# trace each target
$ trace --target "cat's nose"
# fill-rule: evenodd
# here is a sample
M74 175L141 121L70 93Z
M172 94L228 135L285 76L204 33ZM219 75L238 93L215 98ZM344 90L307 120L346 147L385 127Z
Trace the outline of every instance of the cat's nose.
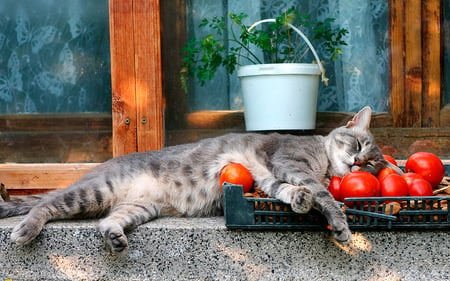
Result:
M358 166L362 166L366 165L366 164L368 161L367 157L361 156L363 157L356 156L354 160L354 165Z
M356 156L354 159L354 160L353 164L350 169L352 171L350 172L358 171L362 168L363 164Z

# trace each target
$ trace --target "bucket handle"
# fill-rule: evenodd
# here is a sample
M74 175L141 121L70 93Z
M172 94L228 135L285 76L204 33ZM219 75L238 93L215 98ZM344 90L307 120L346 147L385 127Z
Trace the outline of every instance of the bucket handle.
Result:
M322 82L326 85L328 85L328 80L329 80L325 75L325 70L316 51L307 37L296 27L289 23L288 24L289 28L293 29L293 30L299 34L306 43L312 52L316 60L318 65L321 72L321 74ZM265 19L256 22L248 28L249 32L258 25L262 23L271 22L276 22L276 19Z

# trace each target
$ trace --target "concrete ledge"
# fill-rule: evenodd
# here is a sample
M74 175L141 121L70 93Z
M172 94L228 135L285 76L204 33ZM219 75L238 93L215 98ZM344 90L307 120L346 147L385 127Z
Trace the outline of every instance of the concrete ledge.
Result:
M0 219L0 280L10 279L15 280L381 280L447 280L450 275L450 234L446 231L370 232L356 233L354 240L350 246L344 247L335 244L326 232L287 232L231 231L226 229L222 216L213 218L171 218L161 219L145 224L129 234L130 251L127 257L114 257L104 252L102 239L96 229L96 221L88 221L54 222L47 225L40 236L30 245L18 246L11 243L9 239L10 232L20 218Z

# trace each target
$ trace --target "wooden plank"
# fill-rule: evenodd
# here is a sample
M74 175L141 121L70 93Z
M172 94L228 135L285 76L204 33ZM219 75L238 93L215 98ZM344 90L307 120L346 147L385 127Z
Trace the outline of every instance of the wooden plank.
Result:
M25 132L38 131L98 131L111 130L112 125L111 122L111 114L103 113L88 113L86 114L83 113L79 114L26 114L0 115L0 132L17 132L21 131Z
M238 129L245 130L244 121L244 111L198 111L186 115L187 124L187 128L192 129ZM316 128L335 128L344 125L353 117L355 113L343 112L318 112L316 120ZM393 120L391 114L381 113L372 113L371 127L389 127L393 126Z
M404 38L405 34L404 24L405 20L404 7L404 2L401 0L389 0L389 40L390 62L390 74L389 85L391 94L390 99L391 103L390 107L390 111L393 117L394 126L399 127L404 126L405 122L404 118L405 112L404 100L405 84L405 67L404 63L405 57L405 42Z
M371 130L375 138L383 153L391 155L396 158L404 159L408 158L411 154L421 151L434 153L443 159L450 159L450 128L445 128L376 128Z
M160 39L161 34L160 17L159 0L134 0L133 15L134 13L135 66L136 84L137 138L137 151L143 151L159 149L163 146L163 115L162 92L161 46Z
M8 190L23 189L35 189L42 190L64 188L68 186L83 176L89 170L98 165L97 163L89 163L83 164L78 163L74 164L0 164L0 182L4 184Z
M59 163L104 162L112 157L111 131L100 131L52 132L45 131L28 133L26 132L9 132L1 134L0 143L0 161L4 162L27 163Z
M49 162L53 163L76 162L103 162L112 157L111 133L112 133L111 114L27 114L25 115L0 115L0 153L0 161L5 162L32 163L42 163Z
M441 0L422 0L422 12L423 60L423 98L422 121L422 127L439 127L439 112L441 108L441 61L442 57L441 44L441 31L440 27L441 23Z
M233 129L231 128L240 129L245 129L244 122L244 111L233 111L225 110L223 111L199 111L187 114L186 117L187 128L198 129Z
M405 18L404 24L405 28L405 73L406 77L405 86L405 102L404 106L406 111L404 117L406 121L404 126L411 127L421 127L422 123L422 47L421 24L421 0L407 0L404 8Z
M136 85L134 53L135 52L134 39L133 1L111 0L109 2L110 28L111 71L112 89L112 106L113 128L113 155L116 156L127 154L137 150L137 138L136 93Z

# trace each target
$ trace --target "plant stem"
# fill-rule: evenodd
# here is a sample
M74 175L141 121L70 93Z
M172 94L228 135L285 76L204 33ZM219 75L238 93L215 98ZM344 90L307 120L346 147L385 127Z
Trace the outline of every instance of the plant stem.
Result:
M255 60L251 59L250 58L249 56L245 56L240 54L240 52L237 54L240 59L241 55L243 57L250 61L251 63L256 64L262 64L263 62L251 51L249 47L245 45L237 38L233 29L231 28L232 39L229 41L232 42L237 43L240 47L247 51ZM239 60L238 58L238 63L239 65Z

